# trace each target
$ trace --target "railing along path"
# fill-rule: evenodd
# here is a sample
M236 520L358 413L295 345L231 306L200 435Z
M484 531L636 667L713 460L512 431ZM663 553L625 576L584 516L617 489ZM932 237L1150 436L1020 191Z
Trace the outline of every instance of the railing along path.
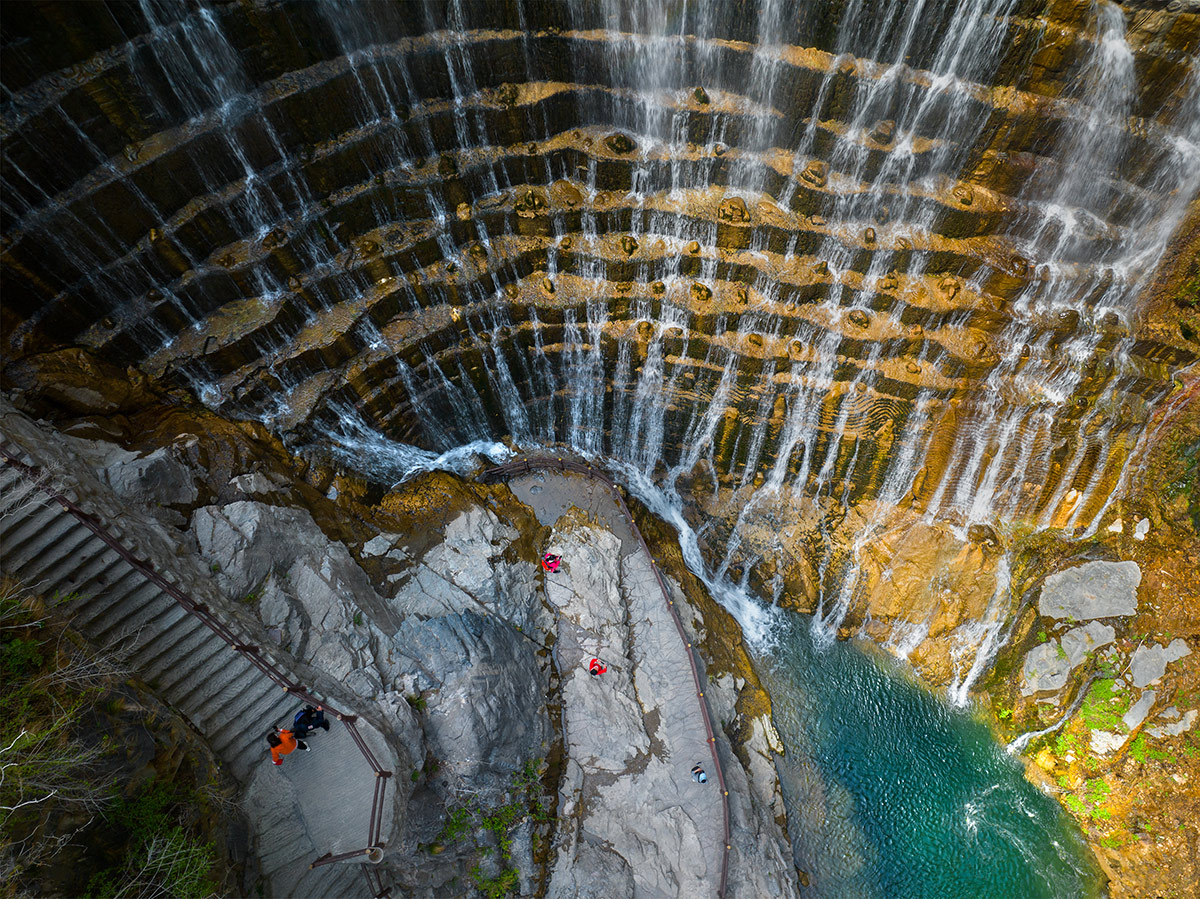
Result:
M518 475L546 469L561 471L571 471L599 481L608 487L633 534L637 539L650 564L680 638L684 644L691 669L699 705L721 791L723 811L724 839L718 897L723 899L727 890L728 860L731 843L728 791L724 777L702 683L692 646L661 573L615 482L603 471L587 464L558 458L540 457L506 463L487 469L479 476L481 480L495 481L507 476Z
M310 693L304 685L294 683L282 670L262 654L259 646L242 640L227 626L214 616L206 604L198 602L156 570L149 562L134 555L95 518L70 499L48 485L49 480L43 471L22 461L5 446L0 444L0 461L23 474L35 487L79 521L130 565L175 601L180 607L203 623L217 636L286 692L311 705L320 706L344 725L355 744L375 775L374 791L366 847L338 854L328 853L309 864L313 868L365 855L371 862L382 859L381 831L386 782L394 774L383 767L358 730L356 724L358 716L340 711L324 700ZM377 899L390 893L381 885L375 894Z

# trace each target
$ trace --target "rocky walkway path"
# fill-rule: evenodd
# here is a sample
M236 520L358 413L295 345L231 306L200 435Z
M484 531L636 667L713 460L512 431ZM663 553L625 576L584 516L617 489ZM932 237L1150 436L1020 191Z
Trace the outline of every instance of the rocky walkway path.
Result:
M681 600L661 582L646 547L606 479L582 471L524 470L521 462L489 473L489 478L507 477L512 492L534 510L541 523L554 529L549 549L564 556L563 569L546 577L546 599L557 614L555 654L562 676L563 722L567 754L560 799L557 866L551 877L549 895L662 897L724 895L728 845L727 794L714 748L702 678L697 674L690 644L671 604ZM593 656L603 659L610 669L600 677L590 676L586 667ZM693 780L692 767L703 766L709 781L702 785Z

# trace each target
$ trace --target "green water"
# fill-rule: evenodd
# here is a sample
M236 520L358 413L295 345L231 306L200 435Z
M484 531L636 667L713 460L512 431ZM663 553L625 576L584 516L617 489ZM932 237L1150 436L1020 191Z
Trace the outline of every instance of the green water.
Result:
M901 667L886 658L875 659L844 643L818 649L811 639L807 619L780 613L770 648L756 661L774 703L774 722L788 750L782 773L796 864L812 878L809 894L839 899L917 899L1032 899L1098 896L1103 883L1088 849L1059 805L1024 780L1021 766L996 743L987 728L904 677Z

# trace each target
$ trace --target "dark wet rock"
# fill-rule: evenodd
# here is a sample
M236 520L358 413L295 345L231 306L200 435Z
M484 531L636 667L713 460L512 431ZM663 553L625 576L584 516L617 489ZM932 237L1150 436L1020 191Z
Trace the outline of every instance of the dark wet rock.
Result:
M604 143L607 148L612 152L619 155L623 155L631 153L636 147L636 143L628 136L622 133L617 133L605 138Z
M800 175L801 179L811 186L821 188L826 185L828 177L828 166L825 162L818 160L814 160L809 162Z
M980 523L970 525L968 529L968 538L971 542L986 545L999 545L999 538L994 528L989 525Z
M895 129L895 121L890 120L881 120L876 123L869 133L869 137L877 143L885 145L890 143L894 135Z
M738 197L734 197L723 200L718 209L718 218L729 223L744 223L750 221L750 214L744 200Z

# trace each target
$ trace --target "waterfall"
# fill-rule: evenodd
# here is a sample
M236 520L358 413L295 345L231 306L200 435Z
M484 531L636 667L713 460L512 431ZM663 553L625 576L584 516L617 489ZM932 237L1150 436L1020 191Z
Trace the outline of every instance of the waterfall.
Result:
M708 577L759 592L762 602L796 606L806 590L818 643L859 622L887 567L874 552L908 527L966 543L974 527L1094 532L1139 460L1149 423L1194 349L1139 331L1146 296L1200 188L1200 65L1144 39L1143 22L1109 0L1034 12L1014 0L617 2L360 4L338 0L259 7L144 1L105 8L109 17L43 60L14 44L2 111L4 258L11 350L20 355L75 344L188 390L223 415L263 420L286 441L388 479L469 458L463 447L562 448L615 466L679 520L707 519L687 537L689 560ZM989 557L996 585L951 640L952 696L963 700L994 653L1011 602L1007 553ZM930 610L891 619L889 643L904 655L927 639ZM47 139L66 148L60 161L41 152Z

